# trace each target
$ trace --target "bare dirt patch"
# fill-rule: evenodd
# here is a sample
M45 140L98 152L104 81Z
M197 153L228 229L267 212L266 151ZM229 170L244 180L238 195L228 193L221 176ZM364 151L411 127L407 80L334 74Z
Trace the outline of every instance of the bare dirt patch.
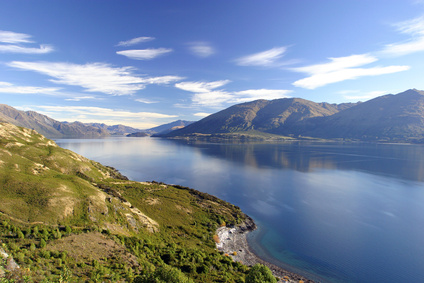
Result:
M191 214L192 212L192 210L188 208L182 207L184 206L176 205L175 205L177 209L181 210L187 213L187 214Z
M115 258L122 262L126 262L134 267L139 265L136 257L125 250L123 246L118 244L114 241L105 237L105 236L98 232L91 232L77 235L72 235L53 242L47 245L46 249L50 250L67 251L69 256L72 257L78 261L90 261L94 259L100 262L111 258Z
M153 205L160 204L160 202L158 198L155 198L149 197L144 200L148 205Z

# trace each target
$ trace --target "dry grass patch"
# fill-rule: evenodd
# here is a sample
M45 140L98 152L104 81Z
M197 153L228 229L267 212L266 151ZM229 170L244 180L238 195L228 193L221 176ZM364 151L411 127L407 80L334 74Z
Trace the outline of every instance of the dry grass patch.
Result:
M48 244L46 248L48 250L66 251L70 257L74 258L77 261L87 261L96 260L100 262L106 259L116 258L120 261L125 262L133 266L138 266L137 258L126 250L123 246L118 244L114 241L105 237L105 236L98 232L91 232L65 237Z

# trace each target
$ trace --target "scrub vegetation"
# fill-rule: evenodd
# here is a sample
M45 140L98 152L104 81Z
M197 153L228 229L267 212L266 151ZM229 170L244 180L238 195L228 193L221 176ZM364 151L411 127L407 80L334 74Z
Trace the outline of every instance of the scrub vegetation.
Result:
M107 167L64 149L34 131L5 123L0 123L0 213L0 282L244 282L251 269L216 250L214 236L218 227L224 223L229 226L243 223L246 217L239 208L210 195L188 188L153 182L132 182L111 167Z

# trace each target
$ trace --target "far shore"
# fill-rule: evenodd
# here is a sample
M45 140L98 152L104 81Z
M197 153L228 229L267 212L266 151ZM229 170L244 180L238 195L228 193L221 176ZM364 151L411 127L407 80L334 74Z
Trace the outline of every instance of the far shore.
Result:
M315 281L308 279L303 276L286 270L264 260L258 257L251 249L247 241L247 233L252 230L242 226L230 228L225 226L217 229L216 232L220 241L216 245L218 250L222 252L226 255L232 257L234 261L240 262L248 266L253 266L258 263L265 265L270 268L274 276L280 278L279 282L284 282L297 283L301 281L311 283L315 282Z

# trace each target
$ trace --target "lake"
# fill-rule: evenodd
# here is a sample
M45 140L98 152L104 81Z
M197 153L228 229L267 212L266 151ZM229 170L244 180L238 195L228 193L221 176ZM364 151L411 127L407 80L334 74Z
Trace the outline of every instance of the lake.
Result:
M261 143L233 144L196 143L150 138L130 138L121 137L101 139L64 139L56 141L59 145L103 164L114 167L134 181L158 181L186 186L215 195L238 206L256 221L259 229L249 235L249 242L257 254L282 267L323 282L423 282L424 273L424 146L396 144L366 144L310 143L302 142L271 144Z

